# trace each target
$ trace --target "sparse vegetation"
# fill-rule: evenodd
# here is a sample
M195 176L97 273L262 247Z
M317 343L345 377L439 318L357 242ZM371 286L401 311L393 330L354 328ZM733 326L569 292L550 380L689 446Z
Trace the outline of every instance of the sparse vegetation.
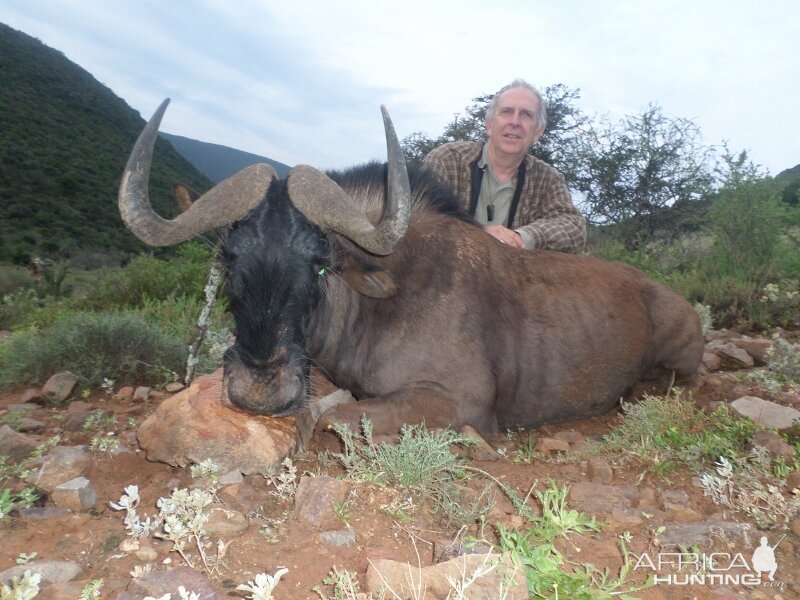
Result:
M701 332L705 337L713 327L713 319L710 306L695 302L694 307L700 319L701 325Z
M793 469L781 457L772 458L762 447L752 445L752 436L760 428L749 419L735 415L728 405L720 405L712 414L704 414L689 403L670 398L649 397L626 409L622 424L604 438L603 449L624 457L635 457L646 464L656 473L662 473L682 465L688 467L700 476L705 494L720 506L746 514L762 527L770 528L787 522L800 511L800 499L790 490L784 490L782 479ZM799 460L793 459L791 465L797 465Z
M116 415L100 410L96 410L91 412L82 425L82 429L85 431L97 430L112 427L117 424L117 419Z
M148 517L142 522L136 511L140 501L137 485L126 486L123 496L118 503L109 503L114 510L126 510L124 522L130 536L136 539L147 537L151 534L158 538L172 542L172 550L176 551L188 566L194 568L195 564L190 557L187 546L193 546L199 555L202 565L208 573L215 573L227 549L227 544L218 543L216 557L212 557L207 554L207 533L203 528L209 517L204 509L217 500L214 491L200 488L189 489L175 489L169 497L161 497L156 504L160 512L154 517Z
M92 600L101 598L102 588L104 584L104 579L96 579L91 581L84 587L78 600Z
M773 345L768 353L767 368L774 376L778 381L790 383L800 384L800 344L794 344L777 335L773 336Z
M193 543L201 558L203 565L208 571L212 569L205 551L205 539L207 535L203 527L209 518L203 509L214 501L214 496L211 492L202 489L184 490L186 489L174 490L169 498L160 498L157 502L162 530L155 533L157 537L171 541L173 545L173 550L177 551L189 567L195 567L185 551L187 544Z
M620 540L625 561L617 577L613 578L607 571L600 571L590 564L584 565L571 565L552 543L542 543L537 539L535 530L531 530L524 533L506 530L503 526L498 528L500 549L510 554L514 563L524 569L530 597L551 599L568 598L578 600L610 599L615 597L630 598L629 594L649 586L637 586L628 584L627 580L631 567L631 560L623 539ZM620 590L624 587L629 587L624 591Z
M50 328L40 332L19 332L0 347L0 385L15 383L40 383L52 374L66 370L73 372L87 385L100 386L107 376L119 381L141 382L158 381L159 367L179 371L183 369L187 350L181 341L167 336L157 327L130 312L119 313L77 314L63 319Z
M282 501L286 502L290 501L294 498L297 488L298 483L297 478L297 470L291 458L287 457L282 462L280 467L276 473L269 473L266 475L276 489L270 492L272 495L276 496Z
M126 514L124 522L130 536L135 539L146 537L156 530L160 525L160 517L154 518L146 517L144 521L141 520L136 510L140 502L138 486L134 485L130 485L124 489L124 493L118 503L110 502L109 505L116 510L125 510Z
M0 584L0 600L31 600L37 596L40 592L41 574L27 571L20 577L13 577L11 581L11 586L4 584Z
M201 462L190 466L190 472L193 479L195 479L207 477L213 489L216 489L217 484L221 467L210 459L207 459Z
M8 520L10 512L16 508L30 508L40 499L35 489L31 487L27 487L15 492L8 488L3 488L0 492L0 520Z
M604 437L603 448L626 456L635 457L654 466L666 462L683 462L698 466L712 463L721 456L732 457L746 453L746 448L757 426L751 420L737 417L727 405L720 405L712 414L705 414L689 402L681 401L677 396L673 397L646 396L641 401L623 406L624 414L621 425Z
M543 491L535 491L535 495L541 506L541 515L531 515L529 521L533 528L533 533L537 538L546 542L552 542L559 537L566 537L571 533L585 533L591 531L600 531L600 526L595 519L572 509L567 509L566 500L568 487L558 487L555 482L551 480L548 487Z
M362 433L353 433L348 426L336 424L333 429L341 438L344 444L344 453L336 456L351 476L374 483L420 489L422 493L429 492L442 474L460 475L459 459L449 450L456 444L467 446L476 444L473 439L450 430L431 432L423 426L403 426L398 444L374 443L372 436L372 423L365 419L362 423Z
M715 472L706 472L701 477L704 494L710 497L717 505L749 515L761 528L770 529L776 526L788 524L794 516L800 513L800 496L790 492L788 496L784 493L778 481L770 481L765 476L765 470L769 468L769 460L755 456L755 460L744 460L740 458L728 459L722 456L715 466Z
M266 573L260 573L256 575L254 580L238 586L236 589L242 591L250 593L249 599L254 600L273 600L272 592L279 582L282 576L289 572L287 568L280 568L273 576Z
M119 448L120 444L119 439L106 435L104 436L94 436L90 441L88 448L90 452L97 453L110 453Z
M384 600L386 597L385 592L377 595L364 593L360 591L356 573L343 569L339 569L334 566L327 578L324 579L323 583L332 588L332 592L333 596L328 596L318 585L312 590L319 596L320 600Z

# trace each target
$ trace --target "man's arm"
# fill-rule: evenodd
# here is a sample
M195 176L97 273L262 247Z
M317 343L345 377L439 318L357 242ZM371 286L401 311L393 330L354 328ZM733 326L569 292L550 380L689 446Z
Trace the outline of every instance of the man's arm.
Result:
M584 217L574 205L562 174L553 168L545 179L536 182L527 190L538 198L521 199L521 205L526 199L529 213L537 199L541 204L538 218L516 228L527 248L554 250L566 252L578 252L583 249L586 239L586 226ZM518 221L528 217L521 212Z
M502 225L485 225L482 229L503 243L515 247L522 249L532 249L525 245L522 230L515 230L509 229Z
M463 157L453 150L451 146L443 145L431 151L424 160L424 166L431 169L442 179L449 184L461 201L463 207L466 208L469 204L470 187L468 186L469 170L469 165L464 163ZM505 244L520 248L525 248L520 233L500 225L487 225L482 228L488 233Z

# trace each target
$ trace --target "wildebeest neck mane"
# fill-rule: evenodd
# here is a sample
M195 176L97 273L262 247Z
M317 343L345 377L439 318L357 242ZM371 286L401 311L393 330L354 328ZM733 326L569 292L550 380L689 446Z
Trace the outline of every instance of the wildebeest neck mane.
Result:
M374 218L379 218L384 205L385 191L387 175L387 164L374 161L350 169L328 171L327 175L336 182L345 190ZM433 172L426 168L409 165L408 172L412 195L412 212L418 213L423 210L428 210L442 214L446 214L471 223L476 223L460 206L459 200L449 187Z

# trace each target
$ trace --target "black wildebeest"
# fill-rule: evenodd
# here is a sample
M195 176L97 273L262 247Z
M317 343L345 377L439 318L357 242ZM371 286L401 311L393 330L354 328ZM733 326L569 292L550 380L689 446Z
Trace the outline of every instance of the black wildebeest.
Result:
M269 415L289 415L301 409L308 397L307 375L312 362L320 366L338 386L350 389L360 401L335 407L323 415L322 424L343 421L356 425L363 414L372 421L376 432L395 432L401 423L425 422L429 426L471 425L485 434L509 427L528 427L590 416L607 411L651 368L669 369L684 378L693 376L701 360L703 341L697 314L685 300L629 266L564 253L520 250L499 243L457 210L457 199L429 171L407 173L395 132L384 109L389 165L370 165L328 175L308 166L296 166L284 182L266 165L253 165L214 187L174 220L166 221L152 211L147 191L153 144L166 106L164 102L140 136L124 172L119 198L121 216L134 234L150 245L171 245L213 229L229 227L222 249L229 276L229 299L236 326L236 341L225 357L225 389L230 402L246 410Z

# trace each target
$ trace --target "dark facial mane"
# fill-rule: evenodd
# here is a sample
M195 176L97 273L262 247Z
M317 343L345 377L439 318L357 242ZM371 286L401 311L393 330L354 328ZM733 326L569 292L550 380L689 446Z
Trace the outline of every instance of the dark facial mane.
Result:
M246 359L258 355L264 348L273 349L281 343L304 341L307 334L308 315L319 296L319 285L314 273L324 266L330 253L327 239L317 227L310 223L290 204L285 181L274 181L268 193L269 201L261 204L245 219L235 225L226 237L222 249L222 256L228 270L228 294L231 310L237 318L237 349Z

